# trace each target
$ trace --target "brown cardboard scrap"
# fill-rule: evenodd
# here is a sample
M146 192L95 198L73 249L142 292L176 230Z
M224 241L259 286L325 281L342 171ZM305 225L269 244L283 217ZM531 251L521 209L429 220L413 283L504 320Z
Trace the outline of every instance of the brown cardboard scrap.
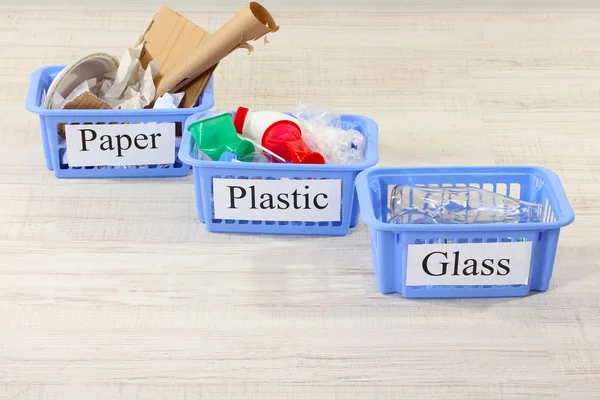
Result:
M67 103L62 107L65 109L110 109L111 107L102 101L96 96L89 92L85 92L80 95L71 101ZM64 138L64 130L65 124L60 122L57 126L58 134Z
M176 57L172 52L168 53L168 60L175 59L177 61L170 64L170 68L163 71L161 66L162 75L160 81L156 82L156 92L155 99L170 91L175 92L187 87L215 67L217 63L237 48L245 48L252 52L252 47L247 41L256 40L270 32L275 32L279 29L270 13L257 2L251 2L227 23L212 35L205 32L198 44L197 51L178 51ZM180 25L171 26L172 31L179 32L186 26L183 22L179 22ZM169 38L165 41L172 47L176 44ZM155 31L156 19L150 29ZM167 36L168 31L160 34Z
M144 42L144 50L140 59L143 67L146 68L149 62L153 60L159 60L159 71L153 82L158 85L176 69L178 65L191 55L199 52L203 44L210 38L211 34L206 31L166 6L162 6L159 12L154 18L139 42ZM185 85L185 95L179 108L186 108L193 107L205 88L214 70L213 67ZM155 100L161 96L155 96Z
M110 109L111 107L105 103L96 96L90 92L85 92L80 95L74 99L63 106L64 109Z

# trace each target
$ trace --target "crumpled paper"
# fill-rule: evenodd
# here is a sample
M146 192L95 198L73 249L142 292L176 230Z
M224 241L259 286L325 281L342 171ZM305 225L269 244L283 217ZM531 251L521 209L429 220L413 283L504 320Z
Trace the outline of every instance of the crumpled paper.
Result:
M59 95L54 96L53 101L59 108L63 108L67 104L88 91L112 109L143 109L153 101L156 91L154 81L159 69L159 62L155 60L149 62L146 70L141 66L140 58L143 48L143 44L137 47L128 49L120 61L118 69L99 77L90 79L81 83L65 98ZM154 108L177 108L183 97L183 92L180 99L177 94L170 94L161 97Z
M115 76L112 80L108 77L96 86L98 89L97 96L114 109L130 109L143 108L149 104L153 99L155 94L154 77L158 74L159 66L157 61L150 62L145 71L142 67L139 59L141 55L143 46L141 45L136 48L131 48L127 50L124 56L121 60Z
M178 93L165 93L164 95L157 99L153 107L153 108L157 109L178 108L186 92L180 92Z
M53 104L53 108L63 108L78 97L86 92L94 93L94 90L93 90L97 83L97 78L94 78L83 82L74 89L66 98L62 98L60 94L56 93L52 100Z

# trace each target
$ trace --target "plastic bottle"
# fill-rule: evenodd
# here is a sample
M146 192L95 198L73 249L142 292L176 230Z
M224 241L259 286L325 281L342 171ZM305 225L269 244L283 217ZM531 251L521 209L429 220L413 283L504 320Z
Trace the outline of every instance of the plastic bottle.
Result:
M231 114L222 114L209 118L200 120L189 125L188 129L191 133L199 149L214 161L218 161L224 152L229 152L235 154L238 158L242 158L254 152L255 148L250 141L242 139L236 132L232 121Z
M472 224L540 222L543 217L543 206L539 203L524 201L493 192L473 187L436 187L432 188L397 185L392 189L390 205L391 218L389 223L432 224Z
M282 113L271 111L259 111L255 112L243 107L239 107L234 120L234 124L236 131L243 136L258 142L264 147L286 160L293 163L310 164L325 164L323 156L319 153L312 151L302 139L302 131L295 118ZM278 162L276 158L272 158L272 162Z
M254 111L244 107L238 107L234 120L234 125L238 133L250 139L261 143L263 135L270 126L278 121L292 121L298 124L298 120L295 118L284 113L273 111Z

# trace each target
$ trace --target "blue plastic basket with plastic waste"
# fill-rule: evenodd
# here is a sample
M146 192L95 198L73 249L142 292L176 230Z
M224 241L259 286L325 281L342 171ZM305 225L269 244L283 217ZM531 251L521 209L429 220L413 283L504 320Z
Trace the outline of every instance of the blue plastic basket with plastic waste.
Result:
M346 165L236 162L216 161L207 160L199 158L198 147L186 127L198 120L203 114L191 116L186 123L179 153L179 157L183 162L192 166L193 170L197 211L199 220L206 224L208 231L215 232L296 235L324 235L337 236L346 235L351 227L356 226L358 222L359 208L354 185L355 178L359 172L376 164L378 160L378 125L371 119L361 115L342 114L341 119L343 129L356 129L366 138L365 161L359 164ZM222 180L247 180L248 184L266 181L275 181L279 182L299 180L303 182L326 180L328 185L340 185L341 193L339 205L333 209L336 215L330 220L303 220L268 218L221 218L215 212L215 182ZM217 203L223 201L217 198Z
M574 214L558 177L555 173L543 168L528 166L495 166L491 167L443 167L375 168L364 171L357 176L356 185L363 221L370 227L373 262L378 288L384 294L398 293L407 298L525 297L530 291L544 291L548 289L554 265L560 230L574 221ZM538 202L543 205L543 222L476 224L392 224L387 222L390 217L389 201L392 188L398 184L428 187L478 187L522 200Z
M67 124L137 124L160 123L175 123L175 131L179 135L186 120L190 115L207 111L214 105L213 86L212 79L194 108L123 110L109 110L95 109L91 110L47 109L42 107L42 100L56 75L65 67L65 65L43 67L33 72L26 102L26 109L39 115L43 147L47 168L53 170L57 178L114 178L137 177L169 177L184 176L189 173L190 167L184 164L177 158L180 136L177 137L174 148L175 162L168 164L161 164L122 166L104 166L100 165L80 166L69 166L68 161L67 146L64 134L61 128Z

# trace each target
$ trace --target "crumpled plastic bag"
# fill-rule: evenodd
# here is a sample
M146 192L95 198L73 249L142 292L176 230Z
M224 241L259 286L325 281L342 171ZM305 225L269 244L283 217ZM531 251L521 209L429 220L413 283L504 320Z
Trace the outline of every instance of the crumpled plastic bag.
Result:
M342 128L341 115L319 104L303 103L299 102L297 105L294 115L299 121L301 126L303 139L311 149L320 153L324 157L326 164L358 164L364 162L364 155L366 147L366 139L361 133L354 129L346 130Z

